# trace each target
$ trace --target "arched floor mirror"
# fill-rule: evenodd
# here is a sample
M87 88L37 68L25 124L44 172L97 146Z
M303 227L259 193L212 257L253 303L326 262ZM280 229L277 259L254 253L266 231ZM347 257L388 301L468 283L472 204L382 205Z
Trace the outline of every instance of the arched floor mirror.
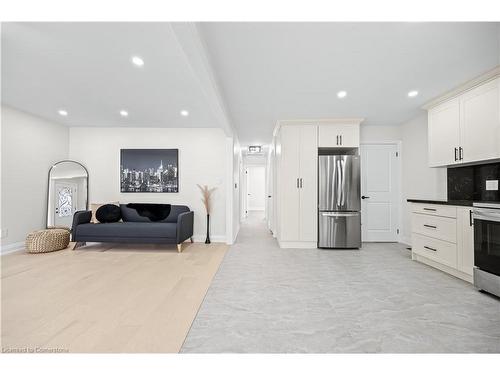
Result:
M88 209L88 171L81 163L69 160L65 160L56 163L50 168L48 176L48 186L47 227L66 227L71 228L73 216L76 211Z

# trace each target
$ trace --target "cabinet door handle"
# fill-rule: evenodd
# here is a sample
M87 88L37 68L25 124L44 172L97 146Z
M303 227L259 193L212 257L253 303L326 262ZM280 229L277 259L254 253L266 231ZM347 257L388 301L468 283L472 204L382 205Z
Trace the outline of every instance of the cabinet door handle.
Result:
M432 208L428 208L424 207L423 210L430 211L436 211L436 209Z
M457 161L457 152L458 150L455 146L454 151L454 161Z
M470 226L474 226L473 225L472 210L469 210L469 218Z
M463 160L463 148L461 147L459 147L459 160Z
M342 145L342 135L340 135L340 145Z
M423 226L428 228L437 229L437 226L430 225L426 224L423 225Z
M339 137L337 134L336 139L336 145L339 145Z
M436 251L438 250L427 246L424 246L424 248L429 250L437 252Z
M303 180L304 179L300 178L300 188L303 188Z
M299 188L299 178L297 178L296 181L297 184L296 187Z

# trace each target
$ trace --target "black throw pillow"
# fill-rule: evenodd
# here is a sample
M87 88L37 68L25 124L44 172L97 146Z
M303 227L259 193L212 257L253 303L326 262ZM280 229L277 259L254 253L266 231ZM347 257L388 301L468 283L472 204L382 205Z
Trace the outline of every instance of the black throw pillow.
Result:
M171 204L160 204L138 203L130 203L125 207L131 208L136 210L139 216L146 217L153 222L165 220L169 216L171 209Z
M111 223L118 222L121 218L121 210L119 206L112 204L105 204L97 209L96 214L96 219L101 223Z

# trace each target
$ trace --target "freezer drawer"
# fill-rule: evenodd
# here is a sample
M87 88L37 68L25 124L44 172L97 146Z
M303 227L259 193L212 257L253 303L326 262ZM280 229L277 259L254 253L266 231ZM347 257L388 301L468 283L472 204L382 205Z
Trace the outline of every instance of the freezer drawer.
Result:
M319 230L318 241L318 247L323 248L361 248L361 219L360 212L320 212L319 215L318 226Z

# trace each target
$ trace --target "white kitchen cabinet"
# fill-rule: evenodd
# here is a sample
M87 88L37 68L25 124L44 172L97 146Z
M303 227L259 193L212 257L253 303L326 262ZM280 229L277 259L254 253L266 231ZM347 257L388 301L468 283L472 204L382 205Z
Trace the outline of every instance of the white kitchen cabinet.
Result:
M462 162L470 162L494 159L500 157L500 132L499 109L499 87L500 79L496 79L469 91L463 95L460 100L461 115L460 128L461 132Z
M432 204L412 203L412 259L422 262L467 281L472 283L473 253L473 232L471 212L471 207Z
M340 124L320 124L318 127L318 147L352 148L359 147L360 140L359 131L360 128L359 123L348 123L344 124L338 123Z
M317 125L289 125L281 127L279 132L280 142L278 179L279 213L279 226L278 239L281 247L316 247L317 239Z
M297 125L281 128L280 138L279 175L280 222L279 237L285 238L289 241L299 241L299 225L300 203L299 178L300 171L299 166L300 129Z
M500 158L500 78L495 78L486 81L434 106L427 107L428 111L428 162L430 167L437 167L490 160Z
M471 276L473 275L474 257L474 236L473 229L472 208L468 207L459 207L457 210L457 242L458 246L457 253L458 251L457 258L458 263L457 266L458 270Z
M428 114L428 162L431 167L455 164L460 161L458 157L460 140L460 107L458 99L453 99L430 110Z

